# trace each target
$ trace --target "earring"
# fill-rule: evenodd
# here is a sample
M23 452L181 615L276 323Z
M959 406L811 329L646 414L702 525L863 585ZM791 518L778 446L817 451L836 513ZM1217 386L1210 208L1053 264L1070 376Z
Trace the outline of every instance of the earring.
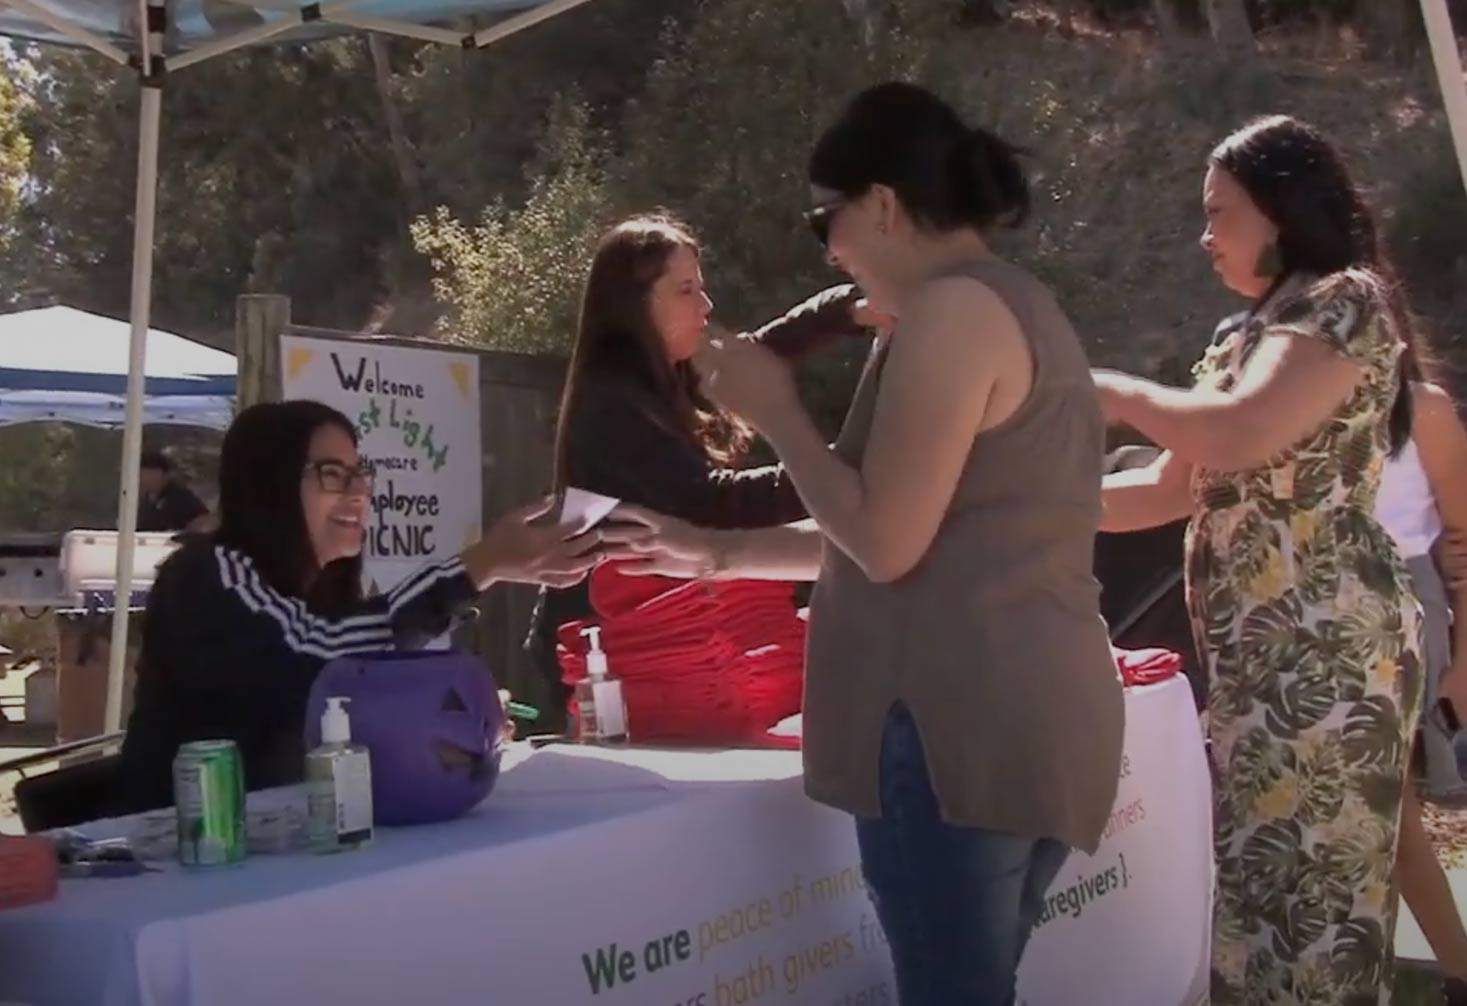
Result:
M1280 250L1276 241L1272 241L1262 251L1255 266L1255 275L1261 278L1271 279L1281 275L1284 269Z

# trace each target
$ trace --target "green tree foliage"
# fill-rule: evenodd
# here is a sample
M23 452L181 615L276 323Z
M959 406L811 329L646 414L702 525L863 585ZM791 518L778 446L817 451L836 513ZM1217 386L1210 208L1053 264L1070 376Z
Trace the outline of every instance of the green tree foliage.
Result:
M21 426L0 427L0 527L14 531L62 530L57 524L57 503L64 496L66 485L66 470L55 460L70 453L74 446L77 430L58 424L26 424Z
M257 285L293 295L301 306L296 315L308 321L336 320L348 312L363 313L383 288L377 257L400 229L396 183L378 118L363 43L358 39L312 45L248 51L191 68L164 92L153 310L157 323L193 332L230 330L234 295ZM35 145L29 198L20 228L33 252L29 278L76 306L120 316L128 310L136 171L138 87L135 77L89 55L37 48L32 57L37 70L26 128Z
M417 250L430 257L435 272L434 291L450 310L438 323L438 333L449 341L473 343L506 351L568 353L574 339L579 291L598 237L611 218L611 200L604 169L605 139L593 129L586 105L573 96L553 106L541 146L527 173L529 193L523 206L513 209L497 198L473 224L464 224L445 207L413 223L412 236Z
M22 127L22 117L27 99L23 86L31 72L30 65L17 59L7 63L0 63L0 241L8 241L13 232L14 218L20 203L23 186L30 163L31 144Z

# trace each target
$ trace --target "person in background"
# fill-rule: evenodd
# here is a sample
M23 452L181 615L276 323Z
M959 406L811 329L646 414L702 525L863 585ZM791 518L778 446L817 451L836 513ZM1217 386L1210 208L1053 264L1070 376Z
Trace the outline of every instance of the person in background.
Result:
M1421 735L1426 771L1425 788L1429 798L1461 799L1467 792L1459 771L1451 737L1436 709L1440 699L1448 696L1456 707L1467 710L1467 638L1450 639L1454 612L1467 613L1467 584L1447 585L1433 555L1444 533L1451 539L1467 536L1467 433L1447 392L1437 384L1415 381L1411 385L1413 408L1412 436L1384 467L1375 516L1392 536L1406 562L1425 612L1427 670Z
M1212 150L1203 182L1203 246L1225 286L1252 302L1242 324L1223 326L1197 366L1192 389L1169 388L1137 377L1100 371L1094 376L1109 420L1136 430L1165 451L1154 465L1105 478L1103 531L1134 530L1188 517L1186 575L1193 625L1211 679L1208 712L1215 777L1215 880L1211 999L1214 1006L1259 1002L1389 1003L1392 990L1394 907L1392 887L1409 754L1420 710L1424 665L1421 609L1405 564L1373 513L1383 464L1410 436L1411 399L1402 372L1413 331L1398 283L1379 245L1374 217L1337 150L1317 130L1293 118L1273 116L1250 122Z
M338 656L420 648L447 631L459 611L497 581L567 586L579 581L601 559L599 531L569 539L545 516L554 500L519 508L496 521L481 540L449 560L426 565L384 595L363 598L361 564L373 477L358 455L356 430L343 414L314 401L255 404L239 414L224 438L221 454L218 531L186 542L163 563L151 591L144 620L133 709L122 748L116 812L127 813L171 804L171 762L180 744L203 739L231 739L240 747L247 785L253 789L298 782L303 772L305 708L311 686L322 665Z
M205 504L178 478L172 461L162 451L145 451L140 458L139 495L137 530L141 532L200 532L208 528L209 512Z
M1467 711L1467 633L1451 631L1455 612L1467 612L1467 583L1459 574L1461 561L1453 544L1467 536L1467 435L1450 395L1436 384L1416 381L1410 385L1413 405L1412 437L1384 467L1376 509L1377 518L1395 540L1409 570L1425 615L1426 696L1420 734L1425 767L1424 791L1429 799L1460 800L1466 790L1456 760L1452 733L1438 704L1445 698L1458 710ZM1396 870L1399 889L1447 977L1448 1003L1467 1004L1467 933L1444 872L1423 824L1421 804L1414 785L1406 786ZM1407 373L1415 375L1419 368L1414 358L1408 358ZM1440 555L1446 576L1433 557Z

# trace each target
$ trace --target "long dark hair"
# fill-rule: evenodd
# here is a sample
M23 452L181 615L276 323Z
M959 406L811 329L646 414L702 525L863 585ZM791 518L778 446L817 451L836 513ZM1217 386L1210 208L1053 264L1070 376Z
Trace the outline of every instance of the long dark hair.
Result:
M984 231L996 226L1018 227L1029 216L1030 192L1017 148L985 129L968 127L949 105L929 91L910 83L892 82L871 87L857 95L818 141L809 162L809 179L815 185L856 199L878 183L891 188L916 224L943 233L966 227Z
M652 285L664 274L670 256L680 247L700 254L700 245L688 226L668 213L638 215L616 225L602 238L591 265L582 300L578 332L563 393L556 435L556 490L563 490L570 484L569 460L572 417L584 398L586 382L610 377L627 380L646 394L657 421L684 436L719 466L735 463L752 440L748 428L704 396L695 370L686 360L675 364L668 360L665 345L651 318Z
M221 449L219 477L219 526L213 540L248 555L266 582L283 594L301 598L319 613L337 613L361 597L362 556L340 559L318 568L301 503L301 486L313 434L321 427L335 424L357 442L356 430L344 415L325 404L306 400L254 404L240 412L225 435Z
M1217 145L1209 160L1239 183L1259 209L1278 229L1277 250L1281 271L1255 308L1269 299L1287 279L1299 273L1323 277L1354 270L1365 275L1382 291L1386 315L1407 348L1401 358L1399 386L1388 424L1392 451L1398 451L1410 437L1412 418L1411 381L1421 379L1423 368L1429 364L1418 342L1404 290L1382 246L1375 217L1336 147L1312 126L1288 116L1276 115L1255 119Z

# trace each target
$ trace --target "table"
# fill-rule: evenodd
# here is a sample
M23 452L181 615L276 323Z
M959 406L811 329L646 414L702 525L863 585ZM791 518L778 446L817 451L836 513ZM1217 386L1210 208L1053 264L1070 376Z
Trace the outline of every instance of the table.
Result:
M496 792L468 817L439 825L380 830L373 847L324 858L304 853L253 858L238 868L191 873L175 867L139 878L64 881L58 901L0 914L0 1002L102 1006L277 1006L296 1003L543 1004L607 1003L611 1006L740 1006L750 1003L895 1005L889 960L861 881L851 820L803 797L797 752L613 750L552 746L533 753L516 744ZM1060 873L1021 972L1022 1003L1162 1005L1196 1002L1205 987L1210 906L1208 781L1190 689L1179 679L1128 691L1126 765L1108 837L1095 858L1075 853Z

